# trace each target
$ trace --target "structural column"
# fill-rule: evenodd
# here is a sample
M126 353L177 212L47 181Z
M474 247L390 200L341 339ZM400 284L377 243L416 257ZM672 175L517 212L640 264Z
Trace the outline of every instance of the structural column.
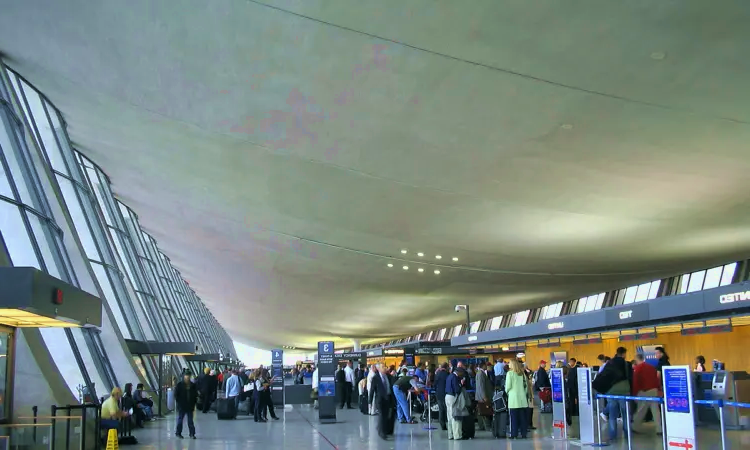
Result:
M352 341L353 345L353 352L359 352L361 351L361 347L360 340L353 339Z

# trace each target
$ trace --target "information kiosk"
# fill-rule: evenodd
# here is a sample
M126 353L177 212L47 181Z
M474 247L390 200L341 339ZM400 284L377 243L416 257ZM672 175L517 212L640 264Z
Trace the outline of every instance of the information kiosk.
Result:
M320 423L336 423L336 387L335 378L336 364L334 356L334 343L330 341L318 342L318 366L317 364L319 382L318 383L318 393L319 419Z
M558 440L563 440L567 438L566 411L565 407L566 403L565 381L562 368L553 368L551 372L552 398L553 408L553 429L552 438Z

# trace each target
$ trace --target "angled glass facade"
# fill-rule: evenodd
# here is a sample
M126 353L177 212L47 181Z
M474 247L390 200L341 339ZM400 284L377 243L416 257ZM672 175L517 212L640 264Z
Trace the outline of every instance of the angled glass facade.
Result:
M232 341L164 253L159 250L156 240L142 229L136 213L114 197L108 177L95 163L72 147L61 114L40 92L11 70L0 64L0 265L34 267L101 298L103 305L102 327L42 328L38 332L56 367L73 396L79 398L86 393L95 399L107 394L113 387L143 381L155 390L158 384L158 360L155 356L129 354L125 340L173 342L195 342L199 353L217 353L236 357ZM186 367L198 372L200 367L181 356L166 359L168 367L164 375L177 374Z

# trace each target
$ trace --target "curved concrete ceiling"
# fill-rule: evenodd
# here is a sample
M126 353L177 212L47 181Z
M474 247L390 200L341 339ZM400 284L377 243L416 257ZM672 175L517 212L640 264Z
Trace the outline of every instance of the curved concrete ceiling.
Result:
M318 340L379 339L410 334L458 321L452 305L469 302L476 320L645 281L747 256L750 251L750 207L746 177L750 169L750 26L748 2L581 1L577 2L392 0L375 2L333 1L100 2L28 0L3 4L0 16L0 48L11 66L46 94L63 112L73 142L110 174L117 196L139 213L142 223L235 339L254 345L310 347Z

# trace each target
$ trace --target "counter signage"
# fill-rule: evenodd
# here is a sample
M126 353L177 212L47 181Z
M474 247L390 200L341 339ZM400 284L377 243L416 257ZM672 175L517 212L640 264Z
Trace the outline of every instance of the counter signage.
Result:
M443 354L443 348L438 347L436 348L419 348L415 350L416 355L417 354L428 355L439 355Z
M719 298L719 304L729 304L737 302L747 301L750 300L750 290L748 291L739 292L722 295Z
M628 342L646 340L656 339L658 333L654 332L646 332L644 333L630 334L618 336L618 342Z
M271 392L272 404L283 407L284 403L284 386L283 363L283 350L279 349L272 350L272 369Z
M710 334L723 333L732 331L732 324L727 324L725 325L705 326L703 327L689 328L681 330L681 334L684 336Z
M331 423L336 422L335 373L336 368L334 343L330 341L322 341L318 343L318 374L319 378L318 387L319 419L321 423Z
M648 321L650 317L649 305L645 304L632 304L625 308L621 307L609 309L605 309L606 313L607 326L617 326L624 323L643 322Z
M602 338L598 337L596 338L590 338L574 340L573 343L575 345L597 344L598 344L602 343Z
M558 340L556 341L554 341L542 343L538 344L538 347L541 348L550 348L559 347L560 345L560 341Z
M366 354L367 357L378 357L383 355L383 350L381 349L370 349L372 350L368 350Z

